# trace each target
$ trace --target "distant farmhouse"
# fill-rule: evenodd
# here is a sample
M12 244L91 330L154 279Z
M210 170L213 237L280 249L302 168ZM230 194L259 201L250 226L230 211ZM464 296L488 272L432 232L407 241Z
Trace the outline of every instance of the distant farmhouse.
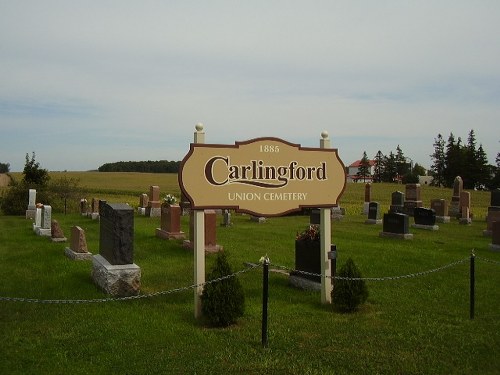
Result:
M348 166L347 177L347 182L372 182L376 164L376 160L368 160L369 166L368 175L364 177L358 175L359 170L361 166L361 160L357 160Z

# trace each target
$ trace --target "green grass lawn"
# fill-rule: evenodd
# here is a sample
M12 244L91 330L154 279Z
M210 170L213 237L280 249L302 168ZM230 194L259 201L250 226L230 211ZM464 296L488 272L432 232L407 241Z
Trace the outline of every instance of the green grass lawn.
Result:
M351 256L365 277L378 277L406 275L437 268L459 260L466 260L461 264L419 277L382 281L368 281L369 299L355 314L338 314L328 305L321 305L319 292L298 290L290 286L285 275L274 272L270 273L269 300L269 348L261 347L262 270L258 268L240 275L246 298L246 312L237 325L224 329L207 328L194 318L193 290L189 290L130 301L72 304L52 304L0 301L0 373L5 374L151 374L155 373L182 374L259 373L280 374L366 374L370 373L439 374L500 374L500 254L489 251L490 238L481 235L486 226L484 217L489 201L489 193L473 192L472 200L475 219L470 226L459 225L456 221L441 225L439 231L431 232L413 229L414 240L406 241L378 237L381 226L366 225L362 214L363 185L349 184L341 203L347 210L347 216L341 221L332 222L332 241L338 248L338 268ZM20 217L0 216L1 296L43 299L99 299L108 297L94 286L90 276L91 263L71 261L64 256L65 244L54 243L33 233L30 221ZM294 265L294 237L308 222L307 216L291 216L269 219L263 224L252 223L246 215L233 214L233 227L217 227L218 243L223 245L234 271L243 270L245 262L257 262L262 255L268 254L272 264L292 269ZM159 218L134 217L134 262L142 268L141 295L188 286L193 283L193 254L183 248L180 241L165 241L155 237L155 228L159 226ZM89 251L98 253L99 223L74 213L65 215L54 213L68 237L71 226L78 225L85 229ZM469 319L469 258L472 248L476 253L476 302L475 319ZM392 190L405 190L403 185L374 185L373 195L387 210ZM451 190L422 187L424 204L434 197L451 198ZM214 260L214 255L206 255L207 271ZM188 219L183 216L183 230L188 231ZM117 196L103 197L111 201Z

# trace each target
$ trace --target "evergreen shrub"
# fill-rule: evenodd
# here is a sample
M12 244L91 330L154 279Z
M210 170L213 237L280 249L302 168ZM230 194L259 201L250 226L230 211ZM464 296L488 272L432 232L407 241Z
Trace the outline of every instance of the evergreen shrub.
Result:
M350 279L336 279L332 293L332 302L335 309L344 312L351 312L356 311L359 305L365 302L368 296L368 290L364 280L351 280L354 278L362 278L361 273L351 258L348 258L345 264L341 268L336 276L348 278Z

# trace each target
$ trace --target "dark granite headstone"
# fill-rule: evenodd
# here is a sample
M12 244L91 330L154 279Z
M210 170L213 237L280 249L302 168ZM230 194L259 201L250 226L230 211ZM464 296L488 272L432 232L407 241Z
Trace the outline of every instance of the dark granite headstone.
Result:
M414 209L414 218L415 224L419 225L430 226L434 226L436 223L436 213L433 209L421 208L423 207L419 207Z
M111 203L109 204L104 201L100 201L100 239L99 243L100 247L100 255L106 259L112 265L118 265L133 264L134 216L134 212L132 207L123 203Z
M500 221L498 222L493 222L492 227L492 243L490 244L490 248L495 251L500 251Z
M404 193L399 191L396 191L391 194L391 203L389 212L392 213L402 213L403 211L405 198L405 194Z
M409 216L401 213L386 213L383 217L383 232L389 233L400 234L409 234Z
M500 207L500 189L496 189L491 191L490 206L495 206Z
M368 218L370 220L376 220L380 219L380 204L377 202L371 202L369 203Z
M319 225L320 223L320 210L318 209L312 209L310 213L310 224L313 225Z

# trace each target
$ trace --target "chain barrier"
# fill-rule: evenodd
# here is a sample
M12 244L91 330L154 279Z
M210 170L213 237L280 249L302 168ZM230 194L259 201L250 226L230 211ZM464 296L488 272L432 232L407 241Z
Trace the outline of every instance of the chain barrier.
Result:
M497 261L481 257L476 256L476 259L478 259L484 262L493 264L500 265L500 261Z
M380 281L395 280L418 277L440 271L464 263L469 262L469 258L465 258L434 269L405 275L396 276L378 277L369 277L355 278L336 276L326 276L326 278L333 278L336 280L355 280L376 281ZM272 265L274 267L298 274L302 274L312 276L316 276L323 277L323 275L304 271L290 269L284 266Z
M261 264L250 265L248 268L236 272L230 275L226 275L206 282L178 288L162 291L146 294L130 296L110 298L92 299L54 300L35 299L31 298L13 297L0 297L0 301L23 302L49 304L73 304L96 303L111 302L141 299L155 297L161 295L166 295L189 290L206 285L222 281L250 271L261 266Z

